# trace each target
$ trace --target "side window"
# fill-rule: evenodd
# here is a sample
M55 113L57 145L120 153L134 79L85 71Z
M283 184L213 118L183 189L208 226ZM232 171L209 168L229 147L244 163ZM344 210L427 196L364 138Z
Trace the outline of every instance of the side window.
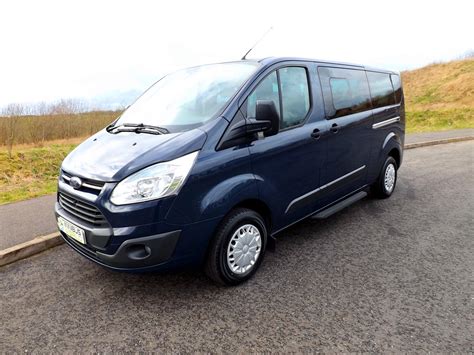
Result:
M334 107L336 111L351 107L352 105L352 95L350 85L348 80L344 78L330 78L329 82L330 84L331 91Z
M395 100L397 104L401 102L402 95L401 82L399 75L393 74L389 77L391 77L392 84L395 94Z
M395 96L391 80L389 74L373 72L367 72L372 100L372 103L374 108L386 106L395 104Z
M257 100L273 100L280 116L280 127L283 129L301 124L305 119L310 108L310 102L309 87L306 69L302 67L286 67L270 73L254 90L248 97L244 105L247 117L255 117L256 107Z
M361 70L323 67L319 67L318 71L321 83L326 113L328 119L339 117L364 111L371 109L369 89L365 72Z
M301 67L288 67L278 70L280 78L282 103L282 108L281 127L282 129L294 126L303 123L310 108L310 102L308 81L306 69Z
M246 107L247 117L255 117L256 109L256 102L259 100L273 100L277 109L277 110L280 115L280 104L279 91L278 80L276 72L274 71L265 78L254 90L248 97L246 101Z

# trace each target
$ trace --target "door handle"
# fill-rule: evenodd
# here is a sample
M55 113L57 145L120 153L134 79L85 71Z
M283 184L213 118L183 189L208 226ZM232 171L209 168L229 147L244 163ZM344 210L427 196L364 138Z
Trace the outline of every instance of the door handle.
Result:
M320 130L316 128L316 130L315 128L311 134L311 137L317 140L321 137Z
M335 123L331 125L330 131L333 133L337 133L339 130L339 126Z

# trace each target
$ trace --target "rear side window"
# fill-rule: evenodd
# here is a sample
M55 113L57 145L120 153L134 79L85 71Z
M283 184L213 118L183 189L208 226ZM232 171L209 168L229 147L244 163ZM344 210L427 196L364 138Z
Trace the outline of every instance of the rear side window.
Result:
M395 100L397 104L401 102L402 95L401 82L399 75L393 74L389 77L391 77L392 85L394 90L395 96Z
M361 70L336 68L320 67L318 71L323 92L323 96L325 107L327 117L330 119L360 112L371 109L369 89L365 72Z
M391 80L389 74L373 72L367 72L372 100L372 103L374 108L386 106L395 104L395 96Z
M246 106L247 117L255 117L256 107L257 100L273 100L280 116L280 127L283 129L299 125L303 123L310 109L310 98L308 81L306 69L302 67L286 67L273 72L260 82L254 90L248 97L244 106Z
M346 78L330 78L329 82L330 84L331 91L334 107L337 110L339 110L351 107L353 104L353 99L349 82Z

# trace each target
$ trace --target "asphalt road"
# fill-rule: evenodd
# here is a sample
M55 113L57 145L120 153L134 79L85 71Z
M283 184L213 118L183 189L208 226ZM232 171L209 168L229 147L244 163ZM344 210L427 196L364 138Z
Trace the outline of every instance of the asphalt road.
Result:
M54 204L56 200L56 195L54 194L23 201L0 206L0 251L10 247L30 240L37 236L45 235L57 231L57 228L54 213Z
M453 130L432 132L416 133L406 134L406 144L409 144L425 142L434 141L441 139L445 139L463 137L474 136L474 128L469 128L467 129L459 129Z
M153 350L158 351L209 351L214 352L287 351L452 352L472 352L474 348L473 288L474 284L474 184L474 141L407 150L395 194L388 200L365 199L327 220L302 222L282 233L275 252L267 254L261 268L254 278L240 287L226 288L214 285L196 270L163 275L155 274L134 275L108 271L86 260L64 245L0 269L0 352L104 352Z

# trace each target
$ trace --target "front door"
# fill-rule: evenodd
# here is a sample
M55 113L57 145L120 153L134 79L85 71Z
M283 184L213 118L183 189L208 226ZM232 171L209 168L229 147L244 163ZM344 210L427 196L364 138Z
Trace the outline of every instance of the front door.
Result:
M321 138L326 129L326 122L322 120L311 123L311 117L313 109L313 101L310 96L309 81L309 69L304 66L290 66L280 68L271 72L264 78L260 82L246 100L241 109L246 117L254 117L256 100L273 100L280 115L280 131L277 135L254 141L250 147L252 170L256 177L261 198L269 204L274 217L273 226L274 231L279 229L309 214L313 208L314 201L300 198L319 186L319 177L326 153L326 142Z

